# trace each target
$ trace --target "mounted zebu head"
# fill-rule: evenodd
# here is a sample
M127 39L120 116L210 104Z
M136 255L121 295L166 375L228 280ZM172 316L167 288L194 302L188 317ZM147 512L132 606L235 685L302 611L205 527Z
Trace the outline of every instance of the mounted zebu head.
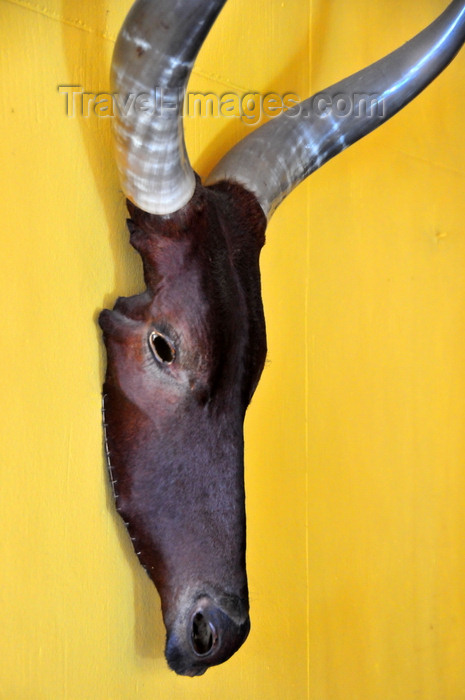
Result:
M169 664L178 674L197 675L230 657L244 641L250 628L245 556L245 522L243 460L243 419L264 365L266 344L258 262L267 220L284 197L311 172L395 114L427 85L452 59L465 39L465 0L455 0L434 23L398 51L313 97L250 134L218 164L204 187L192 170L185 150L182 125L182 99L196 54L225 0L136 0L116 42L112 68L113 86L125 103L128 96L145 95L139 109L128 109L115 120L118 165L129 208L131 243L142 256L147 291L135 297L118 299L112 311L103 311L100 319L109 358L104 388L104 408L107 455L118 511L124 520L140 560L159 591L167 633L166 656ZM345 117L330 108L340 99L377 95L370 109L352 109Z

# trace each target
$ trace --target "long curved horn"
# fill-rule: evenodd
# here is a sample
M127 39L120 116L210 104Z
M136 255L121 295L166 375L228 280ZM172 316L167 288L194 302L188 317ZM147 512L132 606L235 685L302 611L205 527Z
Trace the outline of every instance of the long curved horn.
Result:
M259 128L244 139L227 154L214 169L208 179L208 185L224 179L238 182L256 195L268 219L279 204L295 186L330 159L392 117L432 81L452 60L465 40L465 0L454 0L434 22L410 41L384 58L303 102L298 110L294 109L283 114Z
M189 162L185 147L182 123L182 108L185 89L196 56L210 28L226 0L136 0L123 25L116 42L112 62L112 90L118 94L119 108L114 120L118 169L120 173L122 188L126 196L141 209L151 214L170 214L180 209L191 199L195 186L195 176Z

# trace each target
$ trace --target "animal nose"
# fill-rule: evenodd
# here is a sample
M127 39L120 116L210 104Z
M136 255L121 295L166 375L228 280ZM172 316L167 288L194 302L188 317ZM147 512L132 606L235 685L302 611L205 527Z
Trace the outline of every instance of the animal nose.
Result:
M198 601L189 612L187 624L184 629L177 627L168 635L165 653L170 668L178 674L192 676L201 675L211 666L222 663L235 653L245 640L250 630L250 621L247 615L243 622L235 621L207 597Z

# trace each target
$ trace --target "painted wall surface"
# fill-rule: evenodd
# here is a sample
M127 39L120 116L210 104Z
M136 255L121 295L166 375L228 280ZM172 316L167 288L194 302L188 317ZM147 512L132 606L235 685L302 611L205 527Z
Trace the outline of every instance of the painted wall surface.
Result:
M124 203L113 162L110 119L97 115L93 103L84 117L79 100L72 118L57 86L78 85L91 94L107 92L111 51L130 0L0 0L0 77L2 255L0 259L1 460L0 489L0 698L7 700L180 700L196 697L225 700L460 700L465 698L465 254L465 52L436 83L401 115L323 168L286 200L271 222L261 263L269 338L269 359L246 423L246 471L252 632L246 644L232 660L197 679L178 678L167 669L163 656L164 634L156 591L137 562L112 503L104 465L100 419L100 392L105 360L96 319L101 308L142 288L140 260L127 244ZM444 9L447 0L351 0L229 0L201 53L190 84L191 91L310 94L382 56L412 36ZM237 117L186 119L187 143L195 168L204 176L222 153L251 128Z

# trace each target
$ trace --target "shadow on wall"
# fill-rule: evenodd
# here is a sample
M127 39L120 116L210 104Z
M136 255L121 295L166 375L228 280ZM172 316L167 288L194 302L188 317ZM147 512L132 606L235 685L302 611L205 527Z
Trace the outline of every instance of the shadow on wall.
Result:
M213 139L207 150L205 148L193 164L194 170L204 179L228 151L237 143L269 120L265 118L253 126L247 125L241 118L224 118L221 131L217 137ZM306 97L307 83L305 79L305 72L302 68L302 60L307 61L308 48L306 43L295 52L294 56L286 65L279 75L272 78L272 82L265 86L249 86L244 92L257 93L263 96L272 93L283 94L289 92L295 92ZM190 127L195 129L195 117L188 117L194 124Z
M311 26L312 30L312 36L296 50L279 74L272 77L270 82L266 85L249 85L245 87L244 92L249 93L259 92L262 96L271 93L282 95L289 93L297 93L302 100L307 98L317 90L327 86L320 83L322 55L321 45L328 34L326 29L331 23L331 16L332 8L326 4L319 4L312 12ZM211 143L208 148L202 151L193 164L194 170L204 179L224 155L237 143L270 119L266 117L254 126L246 125L242 119L223 119L223 127L220 133ZM256 42L256 38L252 39L245 36L243 42L243 46L237 48L239 54L246 47ZM318 38L313 46L313 36ZM268 49L272 51L271 41ZM196 117L190 117L195 122ZM235 76L230 76L233 81ZM195 75L195 64L193 71Z
M100 308L96 309L94 319L101 361L100 376L103 384L105 366L103 345L97 319L102 308L112 306L116 296L136 293L143 288L142 272L139 257L129 245L129 238L125 223L127 215L124 198L121 191L114 157L110 118L86 118L78 114L74 119L70 119L70 128L79 128L92 174L108 223L108 230L97 234L108 237L113 257L114 287L105 297ZM93 0L91 30L62 24L63 51L68 69L66 80L69 85L81 85L86 92L100 93L109 91L109 56L112 50L107 43L113 41L106 34L108 3L103 0ZM120 545L133 573L135 617L134 641L136 654L146 658L160 659L164 657L164 642L165 634L159 610L160 604L156 590L136 558L127 532L121 519L116 512L108 477L105 457L102 450L103 465L102 476L106 481L107 507L112 514ZM76 14L76 0L62 0L62 16L71 17Z

